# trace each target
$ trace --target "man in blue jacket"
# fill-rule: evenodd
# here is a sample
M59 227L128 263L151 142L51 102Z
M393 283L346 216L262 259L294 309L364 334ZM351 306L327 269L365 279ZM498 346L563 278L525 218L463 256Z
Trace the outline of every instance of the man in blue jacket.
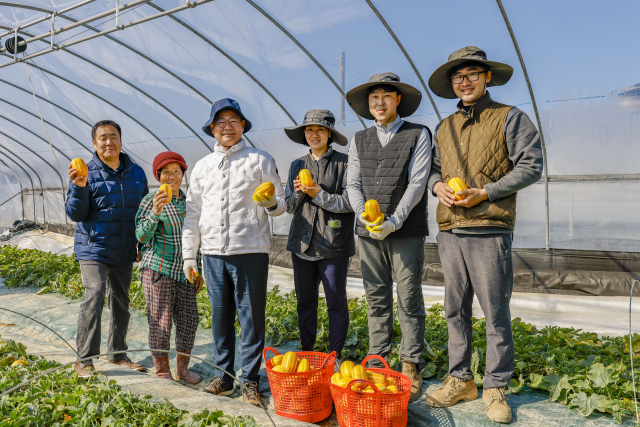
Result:
M84 300L80 307L77 325L77 344L78 360L100 354L101 328L101 317L107 291L111 316L107 352L113 352L127 350L126 336L129 322L129 293L134 262L140 258L135 235L135 216L142 199L148 193L147 180L143 170L132 162L129 156L121 152L121 127L113 121L105 120L95 124L92 129L92 138L95 151L92 160L87 163L88 176L82 176L70 165L69 170L70 182L65 209L68 217L76 223L74 247L75 258L80 264L83 284L85 288ZM124 352L106 358L109 362L140 371L144 369L142 365L133 363ZM94 369L92 360L74 363L74 368L80 377L89 377Z

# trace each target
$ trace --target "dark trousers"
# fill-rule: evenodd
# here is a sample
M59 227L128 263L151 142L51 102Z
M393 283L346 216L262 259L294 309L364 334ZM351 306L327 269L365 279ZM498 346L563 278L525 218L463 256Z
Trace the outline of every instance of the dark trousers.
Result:
M242 373L239 378L241 382L258 382L265 337L265 315L269 256L265 252L224 256L205 255L203 259L203 268L212 311L212 331L214 342L214 363L230 373L234 373L235 347L236 338L235 327L236 312L241 328L241 359ZM232 384L233 378L219 370L216 374L227 383Z
M330 351L336 351L339 358L347 336L349 324L349 316L346 289L349 259L323 259L316 261L310 261L304 260L292 253L294 280L297 298L298 327L303 351L313 351L317 335L317 328L319 289L319 285L322 280L328 310L329 322L329 335Z
M78 355L78 359L100 355L101 331L101 318L107 292L109 309L111 313L109 332L107 346L107 352L128 350L126 339L130 315L129 310L129 292L131 283L133 264L115 265L106 264L98 261L80 260L82 282L85 289L84 301L81 303L78 315L76 340ZM123 353L106 357L110 360L119 361L127 355Z
M445 291L445 313L448 326L449 374L467 381L473 379L473 374L470 369L472 350L472 309L474 292L485 315L487 340L486 349L486 368L483 384L484 388L505 387L513 375L514 367L514 347L509 304L513 286L513 273L511 247L513 234L482 234L478 235L460 234L444 231L437 235L438 247L444 275Z
M424 349L424 340L426 314L422 289L422 278L425 255L423 237L413 237L395 236L391 234L383 240L377 240L367 237L358 238L364 288L368 305L369 355L378 355L387 358L392 350L394 314L393 281L397 282L397 311L402 336L400 348L400 355L403 360L417 364L421 362L421 356ZM373 361L369 366L379 366L379 362Z

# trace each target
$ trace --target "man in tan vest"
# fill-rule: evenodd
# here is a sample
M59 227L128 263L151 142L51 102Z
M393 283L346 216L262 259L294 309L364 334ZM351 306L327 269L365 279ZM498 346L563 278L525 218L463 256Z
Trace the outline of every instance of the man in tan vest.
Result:
M495 422L509 423L513 417L503 391L514 371L514 351L509 304L513 285L513 275L511 249L515 224L517 192L539 180L543 166L541 144L538 132L526 114L514 107L498 103L491 99L486 87L505 85L514 71L509 65L487 60L485 52L471 45L452 53L447 63L438 68L429 79L430 88L438 96L449 99L459 98L458 111L442 121L434 133L432 164L427 186L439 200L437 215L439 230L437 240L445 281L445 313L448 325L449 375L441 388L427 396L427 403L434 407L447 407L461 401L476 400L478 393L470 367L472 348L472 302L475 294L485 315L487 336L486 353L486 369L483 381L483 396L488 417ZM454 177L460 178L469 188L455 193L447 184Z

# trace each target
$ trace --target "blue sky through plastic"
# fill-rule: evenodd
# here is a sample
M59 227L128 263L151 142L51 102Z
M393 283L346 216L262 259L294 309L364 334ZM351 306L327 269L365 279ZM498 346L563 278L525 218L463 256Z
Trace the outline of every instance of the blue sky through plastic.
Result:
M339 117L340 95L331 80L284 32L247 1L218 0L176 14L190 29L166 17L75 46L68 52L58 51L34 59L33 63L47 72L30 67L34 89L53 144L70 157L88 157L90 123L105 118L113 118L123 126L125 148L149 174L153 156L167 147L183 154L190 165L209 153L214 141L200 130L209 114L210 103L225 96L237 99L255 127L247 134L252 143L274 155L283 180L291 161L305 153L305 148L288 140L282 129L302 120L306 109L327 107ZM548 172L553 175L640 174L640 96L632 90L621 96L622 90L640 82L638 53L640 2L633 0L610 2L589 1L577 2L503 0L527 66L540 111L548 152ZM391 71L423 92L423 104L410 119L434 129L439 121L415 71L365 0L257 0L255 4L293 35L336 82L340 82L338 57L345 52L345 91L367 80L372 73ZM465 1L374 0L374 4L404 46L425 82L454 49L473 44L486 51L489 59L509 63L516 71L507 86L490 89L493 99L522 108L535 121L527 86L514 48L495 0ZM0 116L0 131L25 143L50 163L56 165L37 114L24 64L16 64L0 69ZM58 10L79 1L16 0L0 3L0 26L13 28L43 15L21 6ZM56 186L60 179L51 167L2 134L0 142L36 168L47 185ZM122 13L120 24L132 21L184 4L184 0L156 0ZM115 0L99 0L68 13L69 18L83 19L115 7ZM337 126L349 138L363 126L347 104L345 122ZM455 101L433 97L443 118L455 111ZM55 37L56 44L93 33L85 27ZM89 24L101 31L116 24L111 16ZM32 35L50 31L49 20L25 30ZM28 45L28 55L48 47L48 39ZM0 163L3 179L15 173ZM71 23L58 16L56 26ZM20 123L40 138L10 122ZM15 172L24 180L25 174L14 165ZM66 167L67 159L58 155L58 160ZM2 56L0 65L12 59ZM159 67L138 52L158 63Z

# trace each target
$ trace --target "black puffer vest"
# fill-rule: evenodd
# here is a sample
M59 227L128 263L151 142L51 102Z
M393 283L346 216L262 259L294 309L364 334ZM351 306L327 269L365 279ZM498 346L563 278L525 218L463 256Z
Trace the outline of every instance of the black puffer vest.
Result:
M378 201L380 208L386 219L393 215L409 183L408 169L419 136L424 126L405 121L386 146L382 146L379 140L376 128L372 127L356 133L355 140L360 165L363 194L366 200L374 199ZM428 236L426 196L411 210L400 229L393 233L394 236ZM370 233L358 222L356 229L359 236L369 237Z
M355 219L355 213L333 213L320 208L312 202L311 196L306 195L295 213L291 224L287 246L287 250L296 253L303 253L310 256L320 256L327 259L344 259L355 255L354 223ZM310 154L292 162L291 170L296 176L301 169L308 169L312 175L313 181L330 194L342 194L343 182L346 178L348 155L334 151L329 157L323 157L316 162ZM329 220L335 225L339 220L340 227L329 227Z

